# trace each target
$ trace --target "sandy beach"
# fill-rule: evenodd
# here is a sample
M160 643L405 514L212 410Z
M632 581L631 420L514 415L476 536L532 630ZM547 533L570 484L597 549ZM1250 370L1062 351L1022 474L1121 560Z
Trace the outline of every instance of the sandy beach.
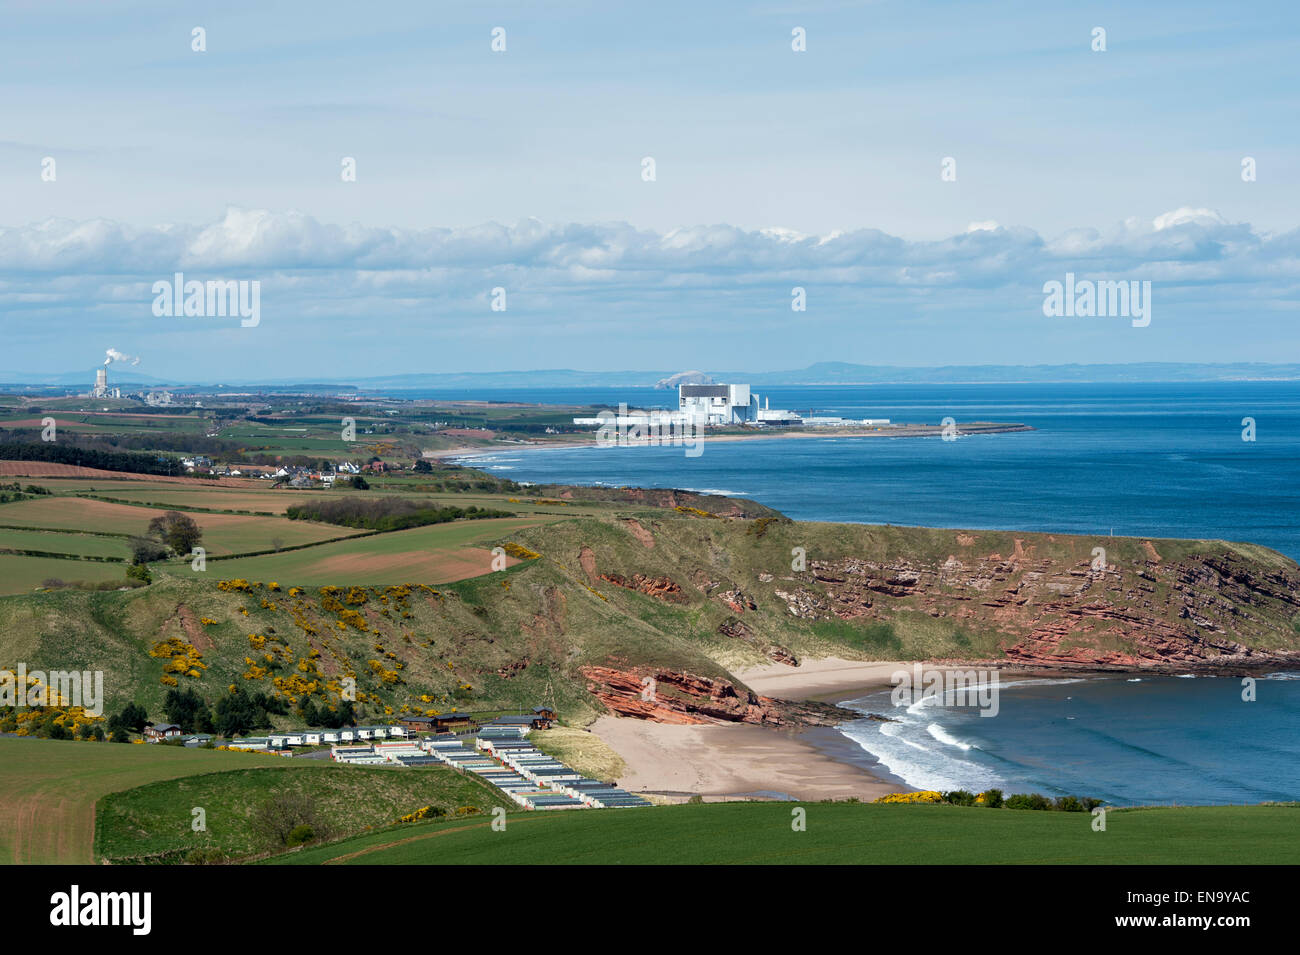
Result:
M793 700L830 697L844 698L853 691L891 685L891 675L899 670L910 670L913 662L881 661L856 661L835 657L805 660L797 668L779 662L737 670L734 675L760 695Z
M796 799L821 800L856 798L866 801L888 793L900 791L900 787L879 780L862 767L830 757L825 750L833 747L833 739L824 740L820 746L810 741L806 731L786 730L743 724L671 725L604 715L589 728L625 760L628 770L619 783L631 791L702 796L715 799L780 793Z

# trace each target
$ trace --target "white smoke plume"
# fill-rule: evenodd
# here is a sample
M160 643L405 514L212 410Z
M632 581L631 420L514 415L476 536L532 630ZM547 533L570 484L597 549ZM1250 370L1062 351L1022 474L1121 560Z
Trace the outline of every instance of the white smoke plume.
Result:
M123 353L114 348L109 348L106 352L105 366L109 365L113 362L128 362L132 365L139 365L141 358L134 356L130 356Z

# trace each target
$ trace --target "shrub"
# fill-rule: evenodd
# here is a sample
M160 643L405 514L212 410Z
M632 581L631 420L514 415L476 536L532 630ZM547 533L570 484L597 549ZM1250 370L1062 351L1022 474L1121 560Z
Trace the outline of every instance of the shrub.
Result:
M313 827L308 824L300 824L291 830L286 839L285 844L290 848L306 844L315 838Z
M1035 793L1031 794L1016 794L1006 797L1004 805L1007 809L1030 810L1048 810L1053 808L1052 802L1040 794Z
M952 805L965 806L973 806L976 802L976 798L974 794L964 790L956 790L943 793L943 801Z
M185 857L186 864L195 865L212 865L223 864L227 861L227 857L221 850L211 847L193 849Z
M989 808L1002 808L1004 804L1003 792L999 789L993 788L981 793L977 798L977 803Z
M137 580L144 584L150 584L152 579L151 573L147 564L141 563L134 563L127 567L125 572L127 579Z

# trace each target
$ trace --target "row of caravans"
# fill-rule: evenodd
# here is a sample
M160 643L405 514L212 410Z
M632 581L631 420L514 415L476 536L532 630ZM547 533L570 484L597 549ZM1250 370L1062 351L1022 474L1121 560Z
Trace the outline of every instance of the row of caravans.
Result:
M298 746L309 746L354 743L376 740L403 739L408 736L406 729L398 725L384 726L347 727L336 729L312 729L272 733L265 737L250 737L231 741L225 745L233 749L260 750L281 750Z

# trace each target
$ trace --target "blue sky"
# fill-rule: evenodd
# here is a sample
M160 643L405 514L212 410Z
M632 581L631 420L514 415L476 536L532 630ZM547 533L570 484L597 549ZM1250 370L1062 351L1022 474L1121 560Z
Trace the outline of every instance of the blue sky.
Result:
M310 377L510 368L786 368L826 359L888 364L1293 360L1300 356L1300 151L1295 143L1300 15L1292 4L1127 3L503 4L127 3L1 3L0 302L8 370L64 371L98 364L106 347L141 356L140 371L163 377ZM1045 318L1041 285L1065 275L1153 282L1153 322L1143 329L1117 319ZM263 315L256 329L217 319L155 317L150 287L178 270L189 278L259 280ZM807 312L790 311L792 287L807 289ZM356 158L357 182L340 181L342 157ZM506 288L507 311L490 311L491 288ZM807 52L791 51L792 28L807 30ZM193 27L206 29L207 52L191 51ZM1242 182L1244 156L1257 160L1258 181ZM956 159L956 182L941 181L940 161ZM489 49L495 26L506 29L506 52ZM43 158L56 160L56 181L40 181ZM1090 49L1096 26L1106 29L1106 53ZM644 156L655 158L656 181L642 181Z

